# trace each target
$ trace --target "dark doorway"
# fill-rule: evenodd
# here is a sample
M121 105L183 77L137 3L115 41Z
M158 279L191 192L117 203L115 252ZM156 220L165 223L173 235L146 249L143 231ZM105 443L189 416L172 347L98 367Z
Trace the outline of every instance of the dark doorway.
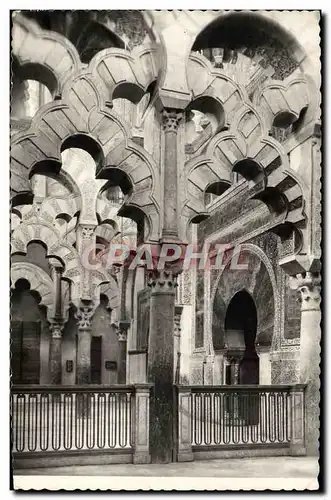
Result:
M91 340L91 384L101 384L101 375L102 353L102 336L93 336Z
M254 301L251 296L247 291L243 290L235 294L228 306L225 321L225 328L228 347L234 355L241 358L239 365L239 379L236 383L243 384L259 384L259 359L255 349L255 342L257 326L257 313Z
M39 295L30 290L30 285L26 280L22 279L16 282L16 286L11 295L11 330L10 334L11 342L11 371L12 383L17 384L40 384L40 342L42 325L41 322L43 314L39 306L40 299Z

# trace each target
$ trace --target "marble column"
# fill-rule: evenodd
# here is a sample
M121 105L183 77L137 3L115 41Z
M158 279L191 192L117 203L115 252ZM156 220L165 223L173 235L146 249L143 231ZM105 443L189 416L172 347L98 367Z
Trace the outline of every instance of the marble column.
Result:
M120 321L118 325L117 334L119 345L119 357L118 380L118 384L126 384L126 378L127 344L127 340L128 330L130 326L131 322L129 321Z
M181 338L181 317L183 306L176 305L175 309L174 324L174 380L176 384L180 384L180 366L181 350L180 346Z
M51 384L60 385L62 380L62 363L61 359L62 343L62 336L64 325L63 323L50 322L50 327L51 336L50 343L50 352L49 350L50 366Z
M51 319L49 320L50 324L50 330L51 334L49 355L51 384L60 385L62 380L62 364L61 360L62 344L62 335L64 326L64 322L62 308L62 283L61 279L63 271L63 268L59 262L55 259L50 259L54 289L54 294L53 311Z
M89 384L91 381L91 342L92 322L91 322L94 311L94 309L91 304L84 305L79 308L76 313L76 318L78 322L78 333L77 354L76 383L79 385Z
M177 175L178 135L178 126L183 117L183 112L176 109L163 109L162 114L162 119L164 134L164 163L163 192L164 200L162 237L162 241L178 241L178 228L179 224L178 215L178 196Z
M172 463L174 449L173 436L174 402L173 384L174 380L174 328L175 294L176 277L173 271L154 271L150 275L149 286L151 287L150 308L150 330L148 360L148 382L152 384L150 407L150 450L152 463Z
M306 384L305 401L305 425L306 447L307 455L318 456L319 422L319 418L320 410L319 406L320 398L320 365L321 316L320 303L321 277L319 272L305 272L296 275L294 281L295 285L301 296L301 318L300 341L300 383Z

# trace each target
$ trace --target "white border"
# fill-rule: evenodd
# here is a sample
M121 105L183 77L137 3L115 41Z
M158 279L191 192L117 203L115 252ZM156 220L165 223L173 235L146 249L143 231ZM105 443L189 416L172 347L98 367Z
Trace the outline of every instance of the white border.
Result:
M9 370L9 293L9 236L9 218L8 214L9 200L9 177L8 173L9 131L8 107L9 99L9 8L22 9L30 8L41 9L89 9L93 6L90 1L80 1L58 0L54 3L47 0L38 0L33 2L25 0L19 0L14 6L10 2L2 1L0 8L0 17L1 27L0 31L2 56L0 74L2 81L0 87L2 110L1 132L2 174L0 185L0 206L2 238L0 265L0 294L2 315L1 322L0 368L2 377L0 400L4 409L1 413L2 442L1 451L1 488L2 498L12 497L13 493L8 491L9 487L9 441L7 432L9 431L9 408L6 404L8 400L9 390L8 378ZM206 0L199 2L185 0L145 1L123 0L113 8L130 9L208 9L248 9L303 10L322 9L324 15L330 13L329 1L322 1L317 4L311 1L303 0L279 0L269 3L259 0L249 2L234 0L225 3L213 0ZM324 334L330 334L329 322L330 308L326 307L329 282L329 268L324 275ZM325 228L330 220L331 203L325 203L328 198L327 194L331 193L331 173L324 177L325 208L324 217ZM229 482L225 478L213 487L212 482L208 482L211 489L222 488L221 482L224 489L231 487L245 488L243 479L232 478ZM158 490L165 483L166 489L175 488L179 478L155 478L150 478ZM328 29L324 35L324 53L325 79L327 72L330 54L328 42ZM330 349L331 343L330 339L325 339L325 370L331 359ZM108 9L113 6L107 1L94 0L93 7L97 9ZM132 478L124 477L125 488L131 484L139 488L137 477ZM329 420L329 407L331 398L329 395L325 402L326 412L324 418L325 426ZM51 487L50 479L44 476L40 480L40 486L42 481L45 487ZM324 267L330 255L330 246L325 246ZM77 487L84 488L85 477L77 477ZM275 485L276 489L280 487L286 488L285 481L282 477ZM330 118L331 106L324 112L324 123ZM325 153L324 164L324 172L330 171L330 167L327 163L327 156ZM330 478L329 464L325 463L325 476ZM109 486L117 478L104 478ZM56 481L58 487L63 480L53 477L51 481ZM326 454L330 447L330 438L327 439ZM190 486L194 488L194 482L198 480L190 478ZM324 373L325 384L328 378L328 373ZM98 482L101 488L101 478L95 478ZM261 478L260 489L264 488ZM324 125L325 137L327 137L325 123ZM268 488L272 487L269 480ZM179 479L183 484L184 478ZM38 494L39 498L45 494ZM47 498L54 495L47 494ZM331 435L330 430L326 436Z

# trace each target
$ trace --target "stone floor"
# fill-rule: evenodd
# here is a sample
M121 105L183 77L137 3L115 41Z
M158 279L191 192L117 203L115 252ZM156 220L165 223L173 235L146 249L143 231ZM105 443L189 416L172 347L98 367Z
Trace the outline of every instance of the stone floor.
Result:
M255 458L222 459L184 463L141 465L126 464L95 466L75 466L22 470L16 470L14 476L14 490L76 490L149 491L246 491L255 490L294 491L319 490L318 478L319 468L318 459L309 457L273 457Z
M18 476L25 475L41 475L54 476L58 475L83 476L150 476L215 477L284 478L317 478L319 470L318 459L310 457L269 457L257 458L219 459L186 463L156 464L143 465L123 464L101 465L95 466L87 465L32 469L16 470L14 474Z

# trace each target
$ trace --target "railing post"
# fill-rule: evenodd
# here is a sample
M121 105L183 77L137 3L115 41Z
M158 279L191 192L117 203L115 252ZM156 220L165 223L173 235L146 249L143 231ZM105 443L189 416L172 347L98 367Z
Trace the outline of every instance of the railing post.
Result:
M291 388L290 395L290 403L291 409L290 413L291 417L291 433L290 456L298 456L306 455L305 440L305 387L302 385L296 385Z
M134 384L135 390L134 402L132 411L133 421L132 419L134 442L133 464L148 464L151 460L149 449L149 415L150 393L151 384Z
M191 388L187 386L177 386L178 402L178 427L177 462L188 462L194 460L192 449L191 438Z

